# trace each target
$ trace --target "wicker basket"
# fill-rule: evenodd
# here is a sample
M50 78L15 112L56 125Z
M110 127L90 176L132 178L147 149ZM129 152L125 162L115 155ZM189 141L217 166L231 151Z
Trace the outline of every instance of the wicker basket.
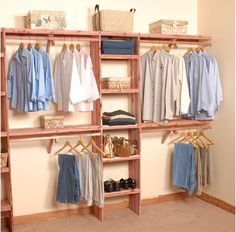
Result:
M3 168L7 167L8 153L1 153L1 164L0 162L1 168Z
M129 89L130 87L130 78L102 78L102 82L101 83L102 89Z
M64 116L57 116L53 115L51 116L41 116L41 126L46 129L55 128L63 128L64 126Z
M149 32L152 33L170 34L187 34L187 27L188 23L187 21L173 20L159 20L159 21L149 24Z
M95 12L96 12L93 16L93 27L95 31L99 31L118 32L133 32L133 17L135 10L136 9L132 9L129 11L107 10L103 10L99 11L99 5L95 5Z

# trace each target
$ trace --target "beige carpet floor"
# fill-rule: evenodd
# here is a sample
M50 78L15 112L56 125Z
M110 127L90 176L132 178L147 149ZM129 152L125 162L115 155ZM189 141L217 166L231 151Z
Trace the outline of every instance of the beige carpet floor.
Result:
M128 209L119 209L107 212L105 215L105 220L102 222L93 216L92 215L74 216L53 220L44 221L39 223L34 223L15 226L15 231L18 232L235 232L235 215L196 198L189 198L184 200L170 201L156 204L146 205L142 207L142 215L138 216Z

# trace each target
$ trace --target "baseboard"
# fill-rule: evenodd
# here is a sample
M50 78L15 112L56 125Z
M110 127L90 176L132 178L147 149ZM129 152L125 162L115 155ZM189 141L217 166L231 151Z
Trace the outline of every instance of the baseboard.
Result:
M92 208L88 207L80 207L82 208L70 209L60 210L48 212L39 213L27 215L19 216L15 216L14 219L14 224L22 224L36 222L43 221L47 220L60 218L69 216L78 215L84 215L92 213Z
M161 195L157 197L145 199L144 198L141 202L142 205L153 204L157 203L170 201L183 199L189 197L189 195L185 192L176 192L178 193L173 193L169 194Z
M198 196L198 198L218 207L230 212L234 214L235 214L235 206L229 204L215 197L205 193L201 193L203 194L200 196Z
M82 215L91 214L92 212L92 208L90 207L82 207L80 208L63 210L48 212L33 214L29 215L17 216L14 217L14 224L22 224L42 221L64 217L75 215ZM143 199L141 201L141 205L155 204L158 203L176 200L184 199L189 198L189 195L185 192L176 192L178 193L174 193L162 195L153 198ZM201 194L203 195L197 197L209 203L235 214L235 206L233 206L223 201L205 193ZM108 212L116 209L127 208L129 205L127 201L123 201L125 202L113 203L105 205L104 210L104 212Z

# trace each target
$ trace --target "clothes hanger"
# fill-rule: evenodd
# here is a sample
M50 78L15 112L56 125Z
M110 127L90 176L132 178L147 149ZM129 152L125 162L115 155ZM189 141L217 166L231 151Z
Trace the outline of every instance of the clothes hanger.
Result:
M70 44L69 47L70 51L72 51L73 52L75 47L74 44Z
M67 45L64 43L62 47L62 51L61 49L62 52L66 50L67 50Z
M194 51L193 48L188 48L187 51L187 53L192 53Z
M81 49L81 45L79 44L78 44L76 46L77 51L81 52L80 51Z
M191 144L196 148L198 148L198 145L192 140L188 137L187 133L181 133L180 136L173 140L169 142L169 144L185 142L187 142Z
M170 141L169 144L172 144L178 142L178 141L183 139L184 137L185 139L186 133L182 132L184 133L182 133L176 138Z
M76 144L76 145L72 147L69 151L72 151L70 150L74 149L79 146L82 146L84 148L80 151L83 152L81 151L86 150L89 154L93 156L94 155L85 145L81 139L79 139Z
M29 42L27 46L28 51L29 50L33 47L31 42Z
M41 46L39 42L36 42L34 48L37 50L39 50Z
M70 142L71 141L66 140L63 146L64 147L61 147L57 152L56 150L55 155L57 155L63 150L67 147L71 148L70 149L69 151L73 151L71 150L75 151L75 152L80 154L80 152L74 148L73 147Z
M86 148L92 145L98 150L103 157L105 157L105 153L99 148L92 138L91 137L87 145L85 146ZM83 152L83 149L82 150Z
M203 147L207 148L208 144L206 144L200 137L198 132L197 134L196 130L193 134L193 140L195 141L199 141L200 143Z
M199 137L201 137L201 136L205 138L209 143L209 145L214 145L214 142L207 137L201 129L199 132Z
M19 48L18 49L22 50L24 47L24 43L22 41L19 45Z

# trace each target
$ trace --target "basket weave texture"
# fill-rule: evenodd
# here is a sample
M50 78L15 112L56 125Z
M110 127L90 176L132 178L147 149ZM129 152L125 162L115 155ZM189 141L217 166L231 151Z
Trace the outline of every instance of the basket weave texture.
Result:
M1 164L0 162L1 168L3 168L7 167L8 153L1 153Z
M118 79L112 78L102 78L102 82L101 83L102 89L129 89L130 87L130 78L116 78Z
M41 116L41 126L46 129L55 128L63 128L64 126L64 116L57 116L53 115L51 116Z

